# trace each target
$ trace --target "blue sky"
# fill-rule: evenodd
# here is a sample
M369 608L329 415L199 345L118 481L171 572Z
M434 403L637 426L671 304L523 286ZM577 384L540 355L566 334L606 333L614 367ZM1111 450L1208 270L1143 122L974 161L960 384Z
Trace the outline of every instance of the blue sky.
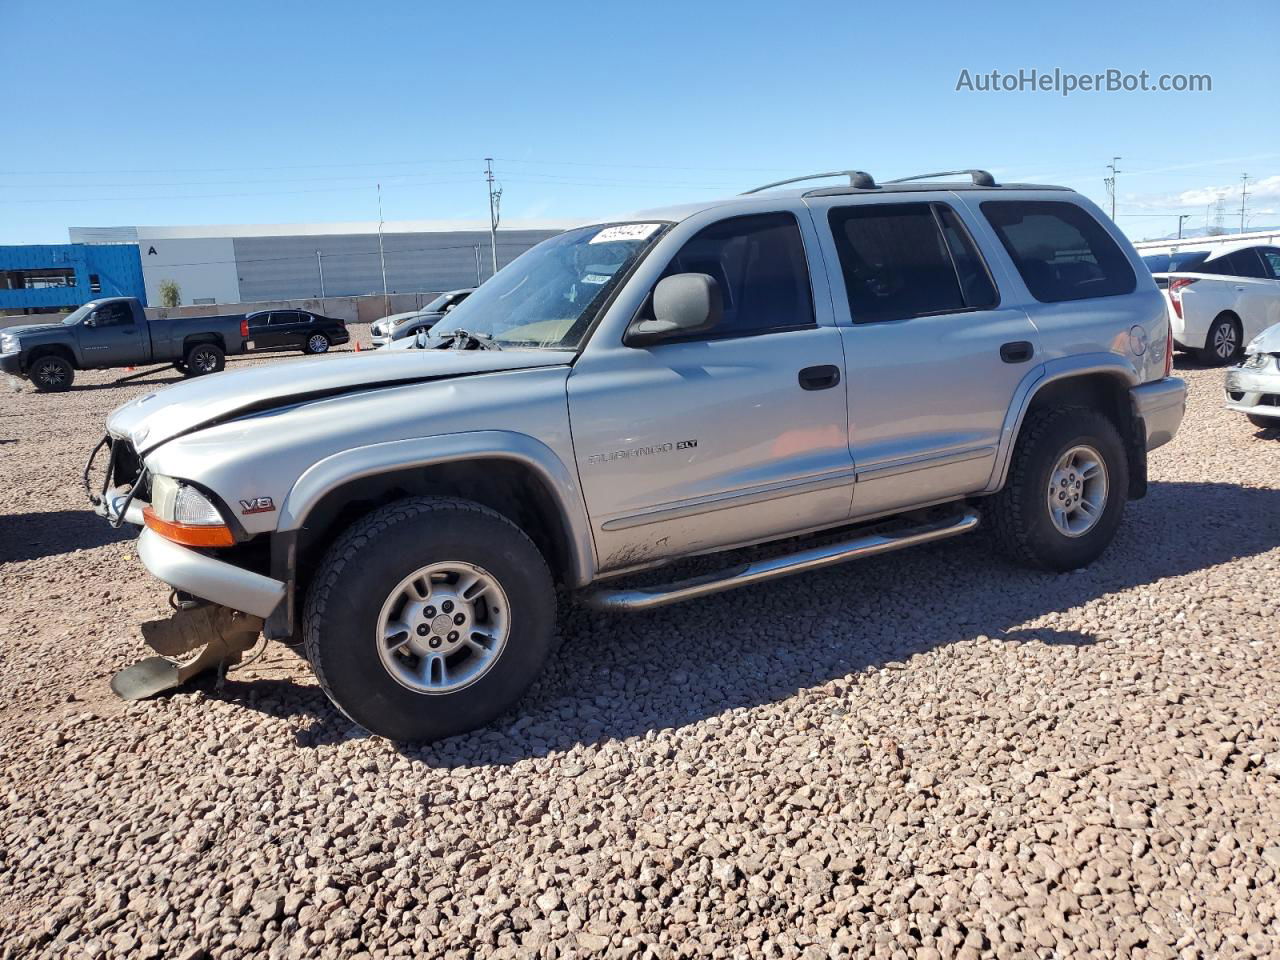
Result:
M375 184L381 180L386 219L479 218L487 215L482 157L494 155L507 218L579 218L716 196L800 172L856 167L881 177L981 165L1006 178L1065 183L1105 204L1104 165L1120 154L1119 223L1135 238L1168 234L1183 211L1204 227L1207 203L1224 194L1227 225L1239 225L1239 176L1251 175L1250 225L1280 224L1280 101L1269 75L1280 35L1280 2L1245 0L1220 8L1174 0L1153 4L1075 2L1048 16L1030 3L752 3L328 3L59 3L5 0L0 73L8 109L0 153L0 243L65 242L67 225L262 223L377 219ZM957 93L959 73L1056 68L1081 74L1107 70L1211 74L1210 93Z

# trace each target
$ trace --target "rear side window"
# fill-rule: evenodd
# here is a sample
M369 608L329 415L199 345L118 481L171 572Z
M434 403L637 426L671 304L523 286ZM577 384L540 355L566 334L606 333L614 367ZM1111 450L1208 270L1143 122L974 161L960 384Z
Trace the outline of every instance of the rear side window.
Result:
M946 204L906 203L865 205L832 208L828 216L839 258L852 318L855 323L882 322L993 307L999 298L986 267L958 216Z
M687 242L665 270L663 276L689 272L710 275L720 287L724 311L722 322L709 334L713 337L731 337L813 326L815 319L803 242L795 216L786 212L730 218L705 228Z
M1196 272L1209 255L1208 251L1179 251L1181 252L1149 255L1142 258L1144 262L1152 273L1175 272Z
M982 211L992 225L1031 293L1039 302L1060 302L1119 295L1132 292L1136 287L1135 274L1123 252L1098 221L1085 210L1075 204L1057 201L986 201L981 204Z
M1270 279L1280 279L1280 249L1272 248L1259 248L1259 253L1267 270Z

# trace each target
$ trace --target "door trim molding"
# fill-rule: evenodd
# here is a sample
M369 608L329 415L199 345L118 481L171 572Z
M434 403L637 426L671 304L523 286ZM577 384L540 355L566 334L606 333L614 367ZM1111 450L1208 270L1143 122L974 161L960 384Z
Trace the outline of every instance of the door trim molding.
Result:
M748 505L847 485L851 487L856 475L855 469L849 468L811 478L785 481L743 491L714 495L657 507L640 513L614 518L601 524L601 530L610 532Z
M994 456L998 449L994 444L936 455L919 456L897 460L886 463L858 469L855 474L858 482L888 478L935 467L956 464Z

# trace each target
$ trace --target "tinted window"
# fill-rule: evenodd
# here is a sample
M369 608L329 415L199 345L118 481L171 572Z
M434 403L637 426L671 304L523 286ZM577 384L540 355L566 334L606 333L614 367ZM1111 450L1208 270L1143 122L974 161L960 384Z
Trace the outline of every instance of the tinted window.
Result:
M687 242L664 271L663 276L689 272L708 274L719 284L724 307L723 319L710 336L735 336L814 325L815 321L803 244L797 222L790 213L777 213L728 219L704 229Z
M276 325L291 324L299 321L299 315L295 312L273 312L270 317L270 325Z
M132 311L127 303L121 302L111 302L98 306L94 313L94 322L97 327L115 326L129 324L133 321Z
M1175 253L1150 255L1143 257L1143 261L1153 273L1176 272L1196 272L1209 255L1209 251L1180 251Z
M1269 274L1264 269L1262 262L1254 247L1235 251L1228 255L1233 276L1255 278L1269 278Z
M1041 302L1058 302L1132 293L1136 285L1135 275L1124 253L1103 227L1084 209L1072 203L1056 201L988 201L981 204L982 210L997 233L1032 295Z
M997 296L987 271L962 224L948 207L925 203L865 205L833 208L829 215L853 320L859 323L885 321L992 306Z
M1271 279L1280 279L1280 249L1272 248L1257 248L1260 255Z

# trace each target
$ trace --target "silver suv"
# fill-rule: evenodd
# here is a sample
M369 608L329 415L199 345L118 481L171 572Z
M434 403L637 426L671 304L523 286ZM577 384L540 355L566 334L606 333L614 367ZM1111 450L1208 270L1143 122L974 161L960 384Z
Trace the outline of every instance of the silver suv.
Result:
M602 610L639 610L971 531L983 517L1006 554L1024 564L1059 572L1091 563L1113 539L1127 501L1145 495L1147 452L1171 439L1183 418L1185 383L1169 376L1172 347L1165 301L1132 246L1091 202L1066 188L996 183L988 172L963 170L966 182L936 182L944 173L882 184L849 170L847 186L779 190L791 180L726 200L683 206L566 231L523 254L446 316L419 349L293 361L178 385L121 406L108 420L106 480L95 487L96 510L113 522L143 523L138 550L148 570L175 589L176 618L149 625L148 641L169 655L212 640L231 658L263 629L268 638L301 644L325 692L350 719L394 740L425 741L480 726L515 704L549 654L559 584ZM752 545L748 558L686 565L681 560ZM635 587L629 575L667 566L666 582Z

